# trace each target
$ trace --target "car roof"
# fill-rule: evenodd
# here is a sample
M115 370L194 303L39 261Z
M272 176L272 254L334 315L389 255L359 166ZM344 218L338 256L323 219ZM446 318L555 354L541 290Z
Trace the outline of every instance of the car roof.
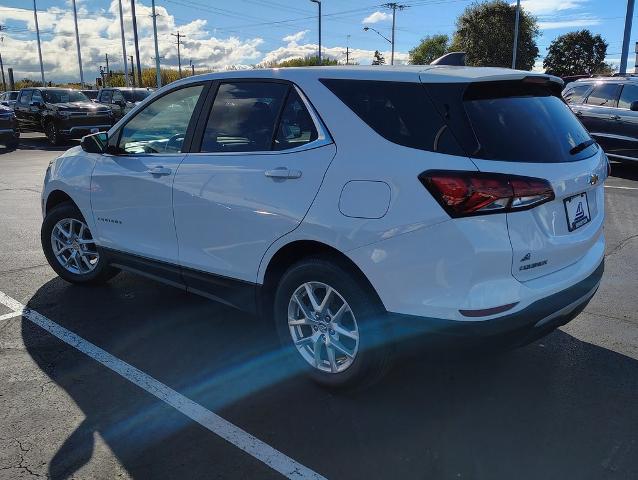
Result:
M223 79L230 78L264 78L283 79L292 81L325 78L333 78L359 80L378 80L412 82L460 83L481 81L516 80L531 76L543 77L562 84L562 80L557 77L540 73L502 68L486 67L472 67L437 65L402 65L400 66L341 66L319 67L302 67L236 70L212 73L188 77L173 83L190 83L194 81Z
M634 82L638 82L638 77L629 75L625 76L603 77L596 77L584 78L575 80L570 83L587 83L600 82L611 83L616 82L621 83Z

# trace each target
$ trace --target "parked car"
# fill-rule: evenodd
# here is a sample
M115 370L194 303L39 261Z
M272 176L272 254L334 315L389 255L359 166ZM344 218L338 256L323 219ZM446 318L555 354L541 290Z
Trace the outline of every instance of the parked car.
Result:
M505 339L512 345L524 344L572 320L587 304L599 286L604 266L604 181L608 174L608 159L560 97L562 81L554 77L502 68L418 67L350 67L239 71L202 75L169 84L107 132L85 137L80 145L53 161L46 172L42 197L42 245L48 262L61 278L74 283L105 282L123 268L273 319L285 350L293 352L296 364L323 385L339 386L369 379L384 369L391 345L404 345L403 340L446 334L446 338Z
M150 95L154 91L149 88L101 88L95 102L110 106L113 112L114 121L117 121L130 111L134 107Z
M6 147L11 149L17 147L20 135L16 118L14 111L10 108L0 104L0 144L4 144Z
M81 90L82 93L88 98L92 101L95 101L97 98L98 94L98 90L93 90L90 89L86 90Z
M26 88L21 90L15 106L15 111L21 131L33 131L45 133L51 145L58 145L71 138L79 138L90 133L108 130L112 124L112 114L109 108L97 105L89 100L82 92L73 89L50 88Z
M13 108L15 105L19 92L20 91L8 91L1 94L0 95L0 104L6 106Z
M565 100L594 138L601 146L610 158L621 161L638 161L638 77L628 76L578 80L567 85L563 92L563 96Z

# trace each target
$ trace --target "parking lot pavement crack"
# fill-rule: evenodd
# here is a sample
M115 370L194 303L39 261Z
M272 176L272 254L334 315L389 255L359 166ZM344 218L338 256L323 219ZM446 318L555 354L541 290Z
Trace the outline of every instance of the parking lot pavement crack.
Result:
M29 270L36 269L48 266L48 263L43 263L41 264L40 264L14 269L4 271L0 271L0 276L14 274L14 273L18 273Z
M5 191L26 191L33 192L38 194L42 194L40 189L24 187L19 187L21 188L0 188L0 192Z
M609 253L605 254L605 258L613 255L617 253L621 250L632 240L636 238L638 238L638 234L634 234L627 237L620 241Z

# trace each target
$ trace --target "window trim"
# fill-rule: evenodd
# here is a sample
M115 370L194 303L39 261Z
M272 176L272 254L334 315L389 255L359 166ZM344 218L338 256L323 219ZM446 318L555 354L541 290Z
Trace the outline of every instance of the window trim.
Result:
M290 80L257 77L253 78L232 78L215 79L205 103L200 113L200 117L196 127L189 155L237 156L256 155L267 155L295 153L322 147L334 143L333 139L323 121L316 111L314 107L300 87ZM225 83L281 83L295 89L309 114L317 132L317 138L313 141L300 146L284 150L273 150L271 141L271 150L236 152L200 152L207 123L220 85ZM277 118L273 135L277 135L286 98L291 94L289 90L282 104L281 109Z
M638 88L638 84L632 83L625 83L620 85L623 87L621 88L617 103L617 107L615 107L624 111L631 111L630 108L622 107L620 105L620 100L625 89L625 88L629 86ZM631 106L631 101L630 104Z
M208 97L213 82L209 80L202 81L192 82L179 85L156 96L151 95L146 98L142 108L140 108L114 131L113 135L109 134L109 144L111 138L117 137L115 145L119 145L123 128L141 112L151 104L157 101L167 95L182 89L203 85L199 98L191 116L186 132L181 152L153 153L123 153L110 151L105 154L120 157L132 157L181 156L189 152L191 148L195 129L201 115L201 111Z

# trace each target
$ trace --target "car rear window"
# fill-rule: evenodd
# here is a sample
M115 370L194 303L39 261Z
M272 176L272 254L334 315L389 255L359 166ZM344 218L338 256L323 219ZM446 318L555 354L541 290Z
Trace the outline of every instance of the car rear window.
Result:
M550 88L540 85L529 85L519 81L483 82L470 84L465 92L463 101L466 112L478 143L478 150L472 155L478 158L491 160L544 163L554 163L576 161L593 155L598 148L595 144L583 149L573 148L591 139L589 134L562 99L556 96Z
M121 90L122 94L127 102L131 102L133 103L142 101L152 93L150 90Z
M329 89L347 106L378 134L393 143L417 149L457 155L464 155L462 151L451 134L446 124L420 83L334 79L321 79L322 83Z

